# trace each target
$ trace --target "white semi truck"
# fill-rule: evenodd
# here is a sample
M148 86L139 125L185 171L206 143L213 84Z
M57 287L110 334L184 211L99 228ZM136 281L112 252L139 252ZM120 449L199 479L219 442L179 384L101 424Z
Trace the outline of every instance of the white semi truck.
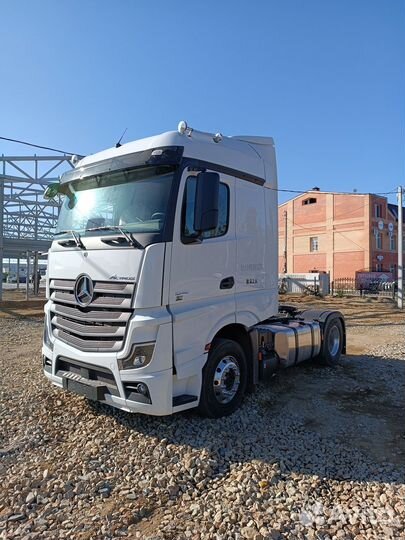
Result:
M56 386L127 411L156 415L166 415L195 407L205 416L218 417L232 413L241 403L243 396L277 368L292 366L311 357L332 366L345 351L345 325L343 315L336 311L315 310L301 311L278 304L278 219L276 162L273 138L245 136L228 137L196 131L181 122L177 130L126 144L80 159L73 159L75 166L45 192L48 199L62 193L63 202L55 236L49 252L43 347L43 368L45 374Z

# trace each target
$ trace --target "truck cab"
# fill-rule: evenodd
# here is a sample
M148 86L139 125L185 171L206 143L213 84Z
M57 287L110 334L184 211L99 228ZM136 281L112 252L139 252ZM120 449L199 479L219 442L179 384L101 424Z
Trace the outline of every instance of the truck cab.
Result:
M57 229L48 256L43 355L44 374L57 386L128 411L162 416L195 407L204 415L214 417L230 414L239 406L245 393L254 388L259 379L278 367L286 367L305 359L318 357L327 363L336 363L345 347L344 319L339 312L297 312L289 307L278 309L277 173L273 138L244 136L229 137L192 130L182 121L177 130L126 144L75 161L75 167L61 177L59 185L47 196L61 195L62 202Z

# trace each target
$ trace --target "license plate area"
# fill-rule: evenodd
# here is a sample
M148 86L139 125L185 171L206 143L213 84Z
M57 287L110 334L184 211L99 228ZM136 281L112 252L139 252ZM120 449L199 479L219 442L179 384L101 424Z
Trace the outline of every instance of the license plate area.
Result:
M104 399L108 388L104 385L99 383L93 384L83 381L72 379L67 377L63 377L62 380L63 384L63 388L68 391L84 396L89 399L99 401Z

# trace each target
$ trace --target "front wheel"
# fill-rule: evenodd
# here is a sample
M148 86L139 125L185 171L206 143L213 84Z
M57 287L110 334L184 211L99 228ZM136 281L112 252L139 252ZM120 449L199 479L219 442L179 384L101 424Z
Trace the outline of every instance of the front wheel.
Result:
M247 363L245 354L241 346L236 341L225 339L217 339L213 343L209 353L207 362L203 370L203 376L200 400L198 408L199 412L204 416L212 418L216 418L228 415L235 411L241 403L246 389L247 381Z

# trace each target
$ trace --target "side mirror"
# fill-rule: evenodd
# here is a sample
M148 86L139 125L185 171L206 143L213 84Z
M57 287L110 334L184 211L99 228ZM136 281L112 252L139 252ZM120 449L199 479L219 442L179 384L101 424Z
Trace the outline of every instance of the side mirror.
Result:
M58 183L52 183L47 186L47 187L43 195L45 199L49 200L55 198L60 192L60 184Z
M216 228L218 224L219 206L219 174L214 172L200 172L197 177L194 222L194 229L199 232L209 231Z

